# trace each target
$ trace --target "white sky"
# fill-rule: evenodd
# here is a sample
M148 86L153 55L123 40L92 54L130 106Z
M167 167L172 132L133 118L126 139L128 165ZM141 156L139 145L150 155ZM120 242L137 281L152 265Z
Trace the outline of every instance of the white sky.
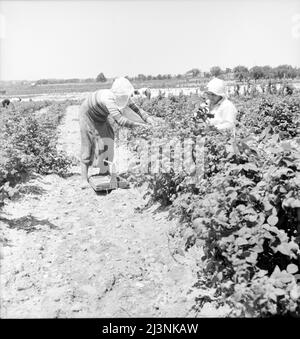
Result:
M207 71L211 66L232 67L240 64L248 66L268 64L274 66L285 63L300 67L300 29L298 36L291 34L300 14L300 0L239 0L149 1L82 1L7 1L0 0L0 80L54 78L79 78L96 77L100 71L109 77L122 75L183 73L194 67Z

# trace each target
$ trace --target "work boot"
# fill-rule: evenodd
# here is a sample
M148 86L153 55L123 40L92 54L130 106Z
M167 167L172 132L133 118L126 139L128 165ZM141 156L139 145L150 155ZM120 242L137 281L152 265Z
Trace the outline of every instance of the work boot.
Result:
M101 176L110 176L110 172L108 171L104 173L99 172L98 175Z

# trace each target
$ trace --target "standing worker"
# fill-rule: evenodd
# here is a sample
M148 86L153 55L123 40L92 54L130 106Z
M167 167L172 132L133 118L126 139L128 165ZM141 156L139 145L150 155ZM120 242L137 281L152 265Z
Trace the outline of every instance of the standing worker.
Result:
M8 107L11 103L11 101L7 98L5 98L1 103L3 108L8 108Z
M141 88L140 90L140 94L141 92L143 96L144 95L149 101L151 98L151 92L150 88Z
M134 88L128 79L122 77L116 79L113 83L111 89L105 89L96 91L90 94L81 105L79 112L81 139L81 171L82 181L81 188L88 188L88 169L92 164L94 159L94 155L99 156L105 154L106 158L99 161L100 175L109 175L109 170L108 165L103 160L113 162L114 152L114 131L110 123L116 121L122 127L126 127L131 128L141 126L149 126L154 125L154 120L148 114L148 113L137 107L131 98L134 92ZM139 115L143 123L130 120L123 115L125 108L128 110L128 108Z
M138 96L145 97L149 100L151 99L151 92L150 88L142 88L138 90L134 90L134 95Z

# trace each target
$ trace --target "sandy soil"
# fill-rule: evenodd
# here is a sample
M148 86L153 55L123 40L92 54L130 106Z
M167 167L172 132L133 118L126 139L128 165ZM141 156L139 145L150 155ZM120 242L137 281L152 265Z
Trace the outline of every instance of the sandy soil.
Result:
M55 175L39 176L22 185L21 194L17 199L11 201L5 206L0 220L1 256L1 274L0 289L2 318L81 317L193 317L194 313L190 309L193 303L193 295L188 293L195 280L195 264L191 258L196 255L181 256L175 260L171 255L167 234L170 227L174 227L174 221L167 220L167 212L155 212L155 207L143 212L135 209L144 204L143 196L145 188L117 189L106 195L98 195L91 189L81 190L79 186L80 179L78 164L72 168L72 175L65 179ZM60 127L59 148L64 150L75 159L78 158L79 142L78 120L77 116L78 106L69 106L64 121ZM208 308L203 315L217 315Z

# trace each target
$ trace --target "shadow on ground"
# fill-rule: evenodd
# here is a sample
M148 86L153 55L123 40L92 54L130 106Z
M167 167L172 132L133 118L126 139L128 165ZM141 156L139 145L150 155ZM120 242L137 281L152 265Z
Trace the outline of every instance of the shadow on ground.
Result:
M28 233L39 230L39 227L36 226L47 226L51 229L55 229L59 228L57 226L46 219L39 219L31 215L28 215L23 217L14 219L10 219L2 217L0 217L0 221L1 221L7 224L9 228L26 231Z
M113 190L111 188L110 190L98 191L94 191L97 196L106 196L110 194Z
M22 195L26 195L29 194L39 196L44 194L45 192L46 194L46 190L39 186L35 185L28 185L24 186L19 189L19 193Z
M5 246L10 246L11 248L12 244L11 246L11 241L9 240L5 237L1 235L0 236L0 245L4 247Z

